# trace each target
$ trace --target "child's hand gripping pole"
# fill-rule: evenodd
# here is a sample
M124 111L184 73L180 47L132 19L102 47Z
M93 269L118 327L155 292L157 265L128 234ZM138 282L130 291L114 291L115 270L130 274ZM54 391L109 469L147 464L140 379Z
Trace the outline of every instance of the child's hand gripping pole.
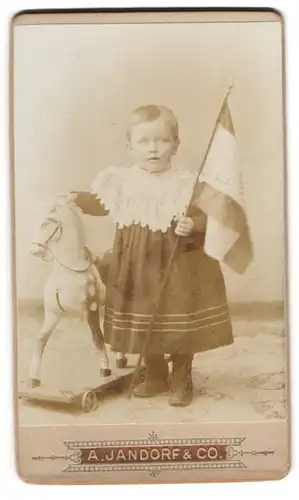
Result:
M175 243L164 276L159 294L156 301L154 309L142 348L133 374L128 392L128 399L132 397L134 388L140 372L141 364L147 351L148 346L151 338L152 331L166 284L171 271L173 263L179 248L180 237L176 236ZM222 111L232 89L233 85L231 82L225 94L220 109L219 113L216 120L206 152L202 161L194 183L192 193L184 216L188 216L188 214L199 178L202 172L211 147Z

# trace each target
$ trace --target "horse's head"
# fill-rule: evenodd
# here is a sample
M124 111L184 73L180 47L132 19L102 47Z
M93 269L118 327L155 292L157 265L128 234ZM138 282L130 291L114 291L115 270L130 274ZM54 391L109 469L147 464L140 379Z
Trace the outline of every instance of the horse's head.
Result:
M70 226L70 224L74 225L74 217L78 218L78 214L75 214L76 207L74 206L71 195L59 195L56 199L54 204L49 209L39 225L36 236L32 242L30 252L32 255L44 258L47 256L53 245L57 243L62 237L64 232L64 228Z

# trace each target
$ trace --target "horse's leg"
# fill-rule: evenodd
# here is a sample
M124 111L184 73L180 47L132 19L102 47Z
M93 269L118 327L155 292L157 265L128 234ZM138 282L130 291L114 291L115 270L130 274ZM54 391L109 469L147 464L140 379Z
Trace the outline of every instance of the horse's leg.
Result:
M92 338L94 344L98 350L100 355L100 374L105 377L111 375L111 370L109 366L109 361L103 335L100 327L99 310L99 305L97 302L93 302L87 309L87 318L88 324L92 333Z
M51 334L59 322L61 318L61 314L58 312L46 311L45 318L43 325L36 338L31 361L30 372L30 382L29 382L32 387L36 387L40 386L40 372L42 359L45 348Z

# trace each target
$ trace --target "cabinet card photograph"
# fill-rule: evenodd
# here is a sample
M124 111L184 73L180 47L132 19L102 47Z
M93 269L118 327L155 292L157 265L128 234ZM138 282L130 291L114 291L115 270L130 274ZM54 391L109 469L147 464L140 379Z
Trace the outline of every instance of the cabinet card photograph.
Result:
M233 481L278 479L287 475L290 466L289 433L288 351L285 198L284 26L280 13L266 9L254 11L150 11L22 12L14 16L11 27L11 163L14 266L15 362L15 402L18 472L22 479L29 483L102 484Z

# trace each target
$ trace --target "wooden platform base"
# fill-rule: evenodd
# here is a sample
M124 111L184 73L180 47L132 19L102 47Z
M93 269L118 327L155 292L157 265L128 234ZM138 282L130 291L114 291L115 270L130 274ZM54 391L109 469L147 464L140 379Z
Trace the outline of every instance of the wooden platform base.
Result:
M42 401L51 403L59 403L69 405L78 405L86 412L94 411L98 405L98 396L106 391L115 387L123 390L130 381L134 371L134 367L130 367L119 370L107 377L103 377L96 386L84 387L76 389L61 389L41 384L41 386L32 388L27 383L23 382L20 385L18 393L18 397L21 399L26 399L32 401Z

